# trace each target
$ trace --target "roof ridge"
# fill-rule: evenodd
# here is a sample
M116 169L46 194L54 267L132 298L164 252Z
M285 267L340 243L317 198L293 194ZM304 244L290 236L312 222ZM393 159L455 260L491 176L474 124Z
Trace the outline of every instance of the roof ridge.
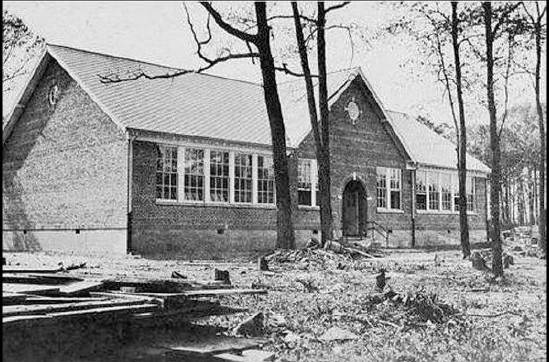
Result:
M50 46L59 47L82 52L99 55L104 56L111 58L121 59L139 63L147 64L149 65L176 70L181 71L186 70L186 69L175 67L160 64L142 60L121 56L95 51L63 45L51 43L48 43L45 45Z
M169 66L142 60L121 56L83 49L70 46L63 45L51 43L46 43L47 46L59 47L72 50L103 56L111 58L127 60L133 62L145 64L177 71L189 71L189 70L181 68ZM240 82L262 87L262 85L254 82L237 79L226 77L216 75L208 73L202 73L191 70L189 72L199 75L214 77L222 79Z

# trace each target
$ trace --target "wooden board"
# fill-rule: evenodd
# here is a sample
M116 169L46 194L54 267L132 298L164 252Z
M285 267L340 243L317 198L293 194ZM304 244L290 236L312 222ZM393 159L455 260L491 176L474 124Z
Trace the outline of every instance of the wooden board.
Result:
M2 283L2 288L3 292L39 295L59 295L59 286L43 285L22 284Z
M99 301L105 301L110 298L102 297L93 298L89 297L56 297L36 296L21 294L24 296L26 296L26 298L22 304L52 304L73 303L77 303Z
M3 292L3 306L11 304L18 304L24 302L27 297L25 294Z
M199 341L185 341L170 343L160 343L156 345L163 348L169 349L172 355L190 355L194 354L205 355L209 355L239 351L255 348L266 341L259 339L243 338L220 336L216 336L212 338L205 338Z
M263 294L267 294L267 291L262 289L232 289L210 290L196 290L188 291L180 293L188 297L212 297L230 295L247 294L256 295Z
M20 325L24 326L29 324L36 325L38 321L38 326L43 322L47 323L52 321L56 323L64 322L69 320L73 320L93 318L94 323L100 318L103 318L112 323L112 319L118 317L127 319L129 315L136 313L152 312L160 308L156 305L148 304L141 304L143 305L122 306L118 306L83 310L69 311L50 313L46 315L37 315L11 316L3 317L3 326L13 326Z
M91 290L95 290L99 289L103 286L103 282L91 281L79 281L81 282L76 282L66 285L61 286L59 290L60 295L66 296L77 295Z
M192 281L187 279L179 279L175 278L169 279L163 279L137 278L120 277L116 278L109 278L101 280L105 283L105 289L112 290L120 290L121 287L134 287L137 292L162 293L180 293L188 290L201 289L212 289L231 288L231 286L224 283L220 283L219 281L203 282Z
M62 271L62 269L58 267L56 268L40 268L24 267L4 266L2 269L2 273L52 273L56 273Z
M77 281L82 281L83 279L55 274L17 273L3 273L2 278L3 283L12 283L35 284L47 284L51 285L64 284Z
M120 300L94 301L88 302L53 304L18 305L4 306L3 305L2 312L3 317L13 316L30 315L50 314L54 313L72 311L82 311L87 309L102 308L120 306L144 305L146 302L139 300L130 300L122 299Z

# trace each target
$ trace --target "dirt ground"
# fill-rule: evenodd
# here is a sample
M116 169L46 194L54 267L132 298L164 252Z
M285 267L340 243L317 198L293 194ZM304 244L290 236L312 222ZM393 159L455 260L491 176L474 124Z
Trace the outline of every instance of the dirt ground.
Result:
M342 262L328 258L321 260L313 256L293 263L270 263L270 272L257 271L257 262L242 261L227 263L200 261L191 262L147 259L136 256L110 257L40 252L36 253L3 253L9 264L23 266L53 266L85 262L87 267L70 273L96 278L119 275L169 278L174 270L192 279L213 280L213 268L228 270L234 287L267 289L268 295L220 297L222 304L247 309L246 313L198 319L197 324L215 328L218 333L230 335L233 328L253 313L262 312L265 317L264 337L268 342L261 348L275 353L275 361L546 361L546 261L538 258L513 254L515 263L505 270L504 280L493 280L489 272L472 269L470 261L462 259L459 251L435 251L399 250L389 252L382 258ZM381 268L387 269L388 286L401 295L435 295L438 301L453 308L454 312L435 323L424 316L422 312L390 300L381 301L383 294L375 290L375 277ZM332 338L324 333L334 327L340 328ZM139 345L147 345L147 339L141 335ZM98 360L107 360L105 355Z

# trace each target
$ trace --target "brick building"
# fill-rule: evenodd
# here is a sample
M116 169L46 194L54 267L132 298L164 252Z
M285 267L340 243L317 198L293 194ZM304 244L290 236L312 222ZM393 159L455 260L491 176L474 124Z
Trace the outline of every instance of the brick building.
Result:
M168 79L139 79L120 82L105 82L101 80L135 78L135 74L170 74L177 69L59 46L49 45L6 123L3 136L3 250L45 250L52 249L142 253L146 255L178 255L190 258L213 258L234 254L262 252L274 247L276 216L270 130L261 85L203 74L191 73ZM418 246L459 243L459 218L456 202L457 178L455 146L406 114L387 111L360 70L352 69L329 74L333 219L336 238L372 237L389 246ZM296 237L301 244L319 231L316 164L303 84L303 80L280 84L280 91L287 130ZM488 167L468 155L467 200L472 241L486 241Z

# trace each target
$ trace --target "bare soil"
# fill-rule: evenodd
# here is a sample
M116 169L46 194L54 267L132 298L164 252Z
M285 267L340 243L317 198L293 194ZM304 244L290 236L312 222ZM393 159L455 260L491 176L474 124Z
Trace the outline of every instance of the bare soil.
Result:
M507 361L546 361L546 260L511 252L515 263L505 270L505 278L494 281L490 272L472 269L470 260L463 260L459 251L435 251L399 250L390 252L383 258L352 261L312 255L309 259L288 263L270 263L268 272L258 271L257 262L242 261L234 262L152 260L130 255L117 257L38 252L34 253L3 253L9 265L55 267L60 261L64 266L86 262L86 267L69 273L94 278L118 276L168 278L175 270L191 279L212 280L214 268L229 270L233 286L244 288L265 288L269 294L257 296L226 296L220 298L222 304L247 309L246 313L199 319L195 324L212 327L219 334L231 335L233 328L253 313L262 312L265 316L264 338L268 341L262 348L275 353L276 361ZM408 307L403 303L383 299L384 294L375 289L375 277L381 268L387 269L387 288L402 296L436 295L436 300L453 308L457 313L445 315L442 321L434 322L423 311ZM154 333L142 333L138 339L121 344L116 352L106 348L103 355L86 360L108 360L109 354L115 361L123 350L126 356L135 356L137 343L141 349L153 350L158 340ZM326 338L322 335L333 326L349 332L342 340Z

